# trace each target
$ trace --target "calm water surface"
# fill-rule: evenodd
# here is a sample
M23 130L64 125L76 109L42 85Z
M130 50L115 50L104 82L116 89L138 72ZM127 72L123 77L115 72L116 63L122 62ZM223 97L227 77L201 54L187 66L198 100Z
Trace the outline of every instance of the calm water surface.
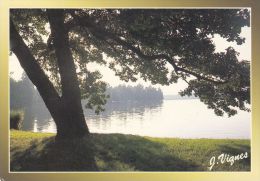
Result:
M85 110L86 120L91 132L100 133L119 133L141 135L157 137L169 137L192 138L244 138L249 139L251 136L251 113L241 111L236 115L230 118L226 116L222 117L216 116L212 110L207 109L207 106L202 103L197 99L189 99L185 100L164 100L160 102L145 102L141 103L133 102L127 102L123 103L115 102L109 104L104 112L99 115L95 115L93 112ZM38 113L34 111L35 115L26 112L25 124L23 129L38 132L56 132L55 124L47 111L42 110Z

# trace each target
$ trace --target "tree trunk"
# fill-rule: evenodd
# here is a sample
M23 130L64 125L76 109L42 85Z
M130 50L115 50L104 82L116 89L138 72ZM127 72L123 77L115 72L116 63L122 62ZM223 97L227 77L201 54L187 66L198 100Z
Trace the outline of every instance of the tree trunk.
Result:
M80 91L74 63L69 46L68 35L64 27L64 21L63 10L48 10L48 15L51 27L53 37L53 41L57 58L58 65L61 78L62 90L62 96L59 96L53 85L33 56L21 37L15 28L14 24L10 21L10 44L11 49L17 57L22 67L32 82L37 88L43 100L51 114L57 127L57 139L66 139L82 137L89 133L85 120L82 108Z

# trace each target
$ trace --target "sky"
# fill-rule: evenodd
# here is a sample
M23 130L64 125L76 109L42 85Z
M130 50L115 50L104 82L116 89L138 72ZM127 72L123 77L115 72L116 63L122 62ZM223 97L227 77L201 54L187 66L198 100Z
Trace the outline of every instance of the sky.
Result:
M240 53L238 57L239 60L247 60L251 61L251 27L243 27L240 35L246 39L244 44L240 45L238 45L234 42L228 42L223 38L218 35L214 35L213 41L216 47L216 52L221 52L226 51L224 50L230 46L231 46L238 52ZM117 76L115 76L114 72L107 67L103 66L98 66L93 64L91 68L93 70L99 70L103 76L102 80L103 80L108 83L112 86L116 86L120 84L131 85L144 84L142 85L147 86L152 85L148 82L144 82L144 81L140 79L134 83L132 82L125 83L125 82L120 80ZM23 71L15 55L14 54L10 56L9 63L9 73L14 80L18 80L21 78ZM152 87L161 88L161 91L162 89L164 95L169 95L178 94L178 92L186 87L187 85L185 82L180 80L178 83L172 84L168 86L166 86L156 85Z

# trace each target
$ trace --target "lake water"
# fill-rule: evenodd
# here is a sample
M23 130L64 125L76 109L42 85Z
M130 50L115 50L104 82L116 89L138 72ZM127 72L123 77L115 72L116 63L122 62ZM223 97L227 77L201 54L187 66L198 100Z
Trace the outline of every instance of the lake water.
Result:
M160 102L144 102L140 103L136 102L126 102L122 103L116 102L111 102L104 112L99 115L95 115L92 111L85 111L86 119L90 132L97 133L119 133L141 135L156 137L168 137L191 138L232 138L251 139L251 113L240 111L235 116L228 118L227 116L219 117L214 114L213 110L207 109L207 106L202 103L197 99L180 100L164 100ZM49 114L45 111L41 110L39 114L31 115L29 113L25 113L25 123L23 129L38 132L56 132L55 124Z

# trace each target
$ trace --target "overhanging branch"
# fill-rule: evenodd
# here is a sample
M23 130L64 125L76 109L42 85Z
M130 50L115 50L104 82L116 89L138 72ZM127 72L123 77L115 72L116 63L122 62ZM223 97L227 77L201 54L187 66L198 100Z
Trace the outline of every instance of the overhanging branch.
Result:
M89 19L80 17L72 13L73 18L76 20L79 25L88 28L88 29L95 37L100 38L107 40L111 40L126 48L130 50L134 53L139 57L146 60L150 60L163 59L170 63L174 69L176 73L181 72L183 72L194 76L198 79L204 80L215 84L223 84L228 82L226 81L217 80L203 76L197 73L182 67L177 66L175 60L168 55L166 54L165 54L146 55L140 50L141 49L134 46L130 43L124 40L118 36L112 33L107 31L100 27L99 27Z

